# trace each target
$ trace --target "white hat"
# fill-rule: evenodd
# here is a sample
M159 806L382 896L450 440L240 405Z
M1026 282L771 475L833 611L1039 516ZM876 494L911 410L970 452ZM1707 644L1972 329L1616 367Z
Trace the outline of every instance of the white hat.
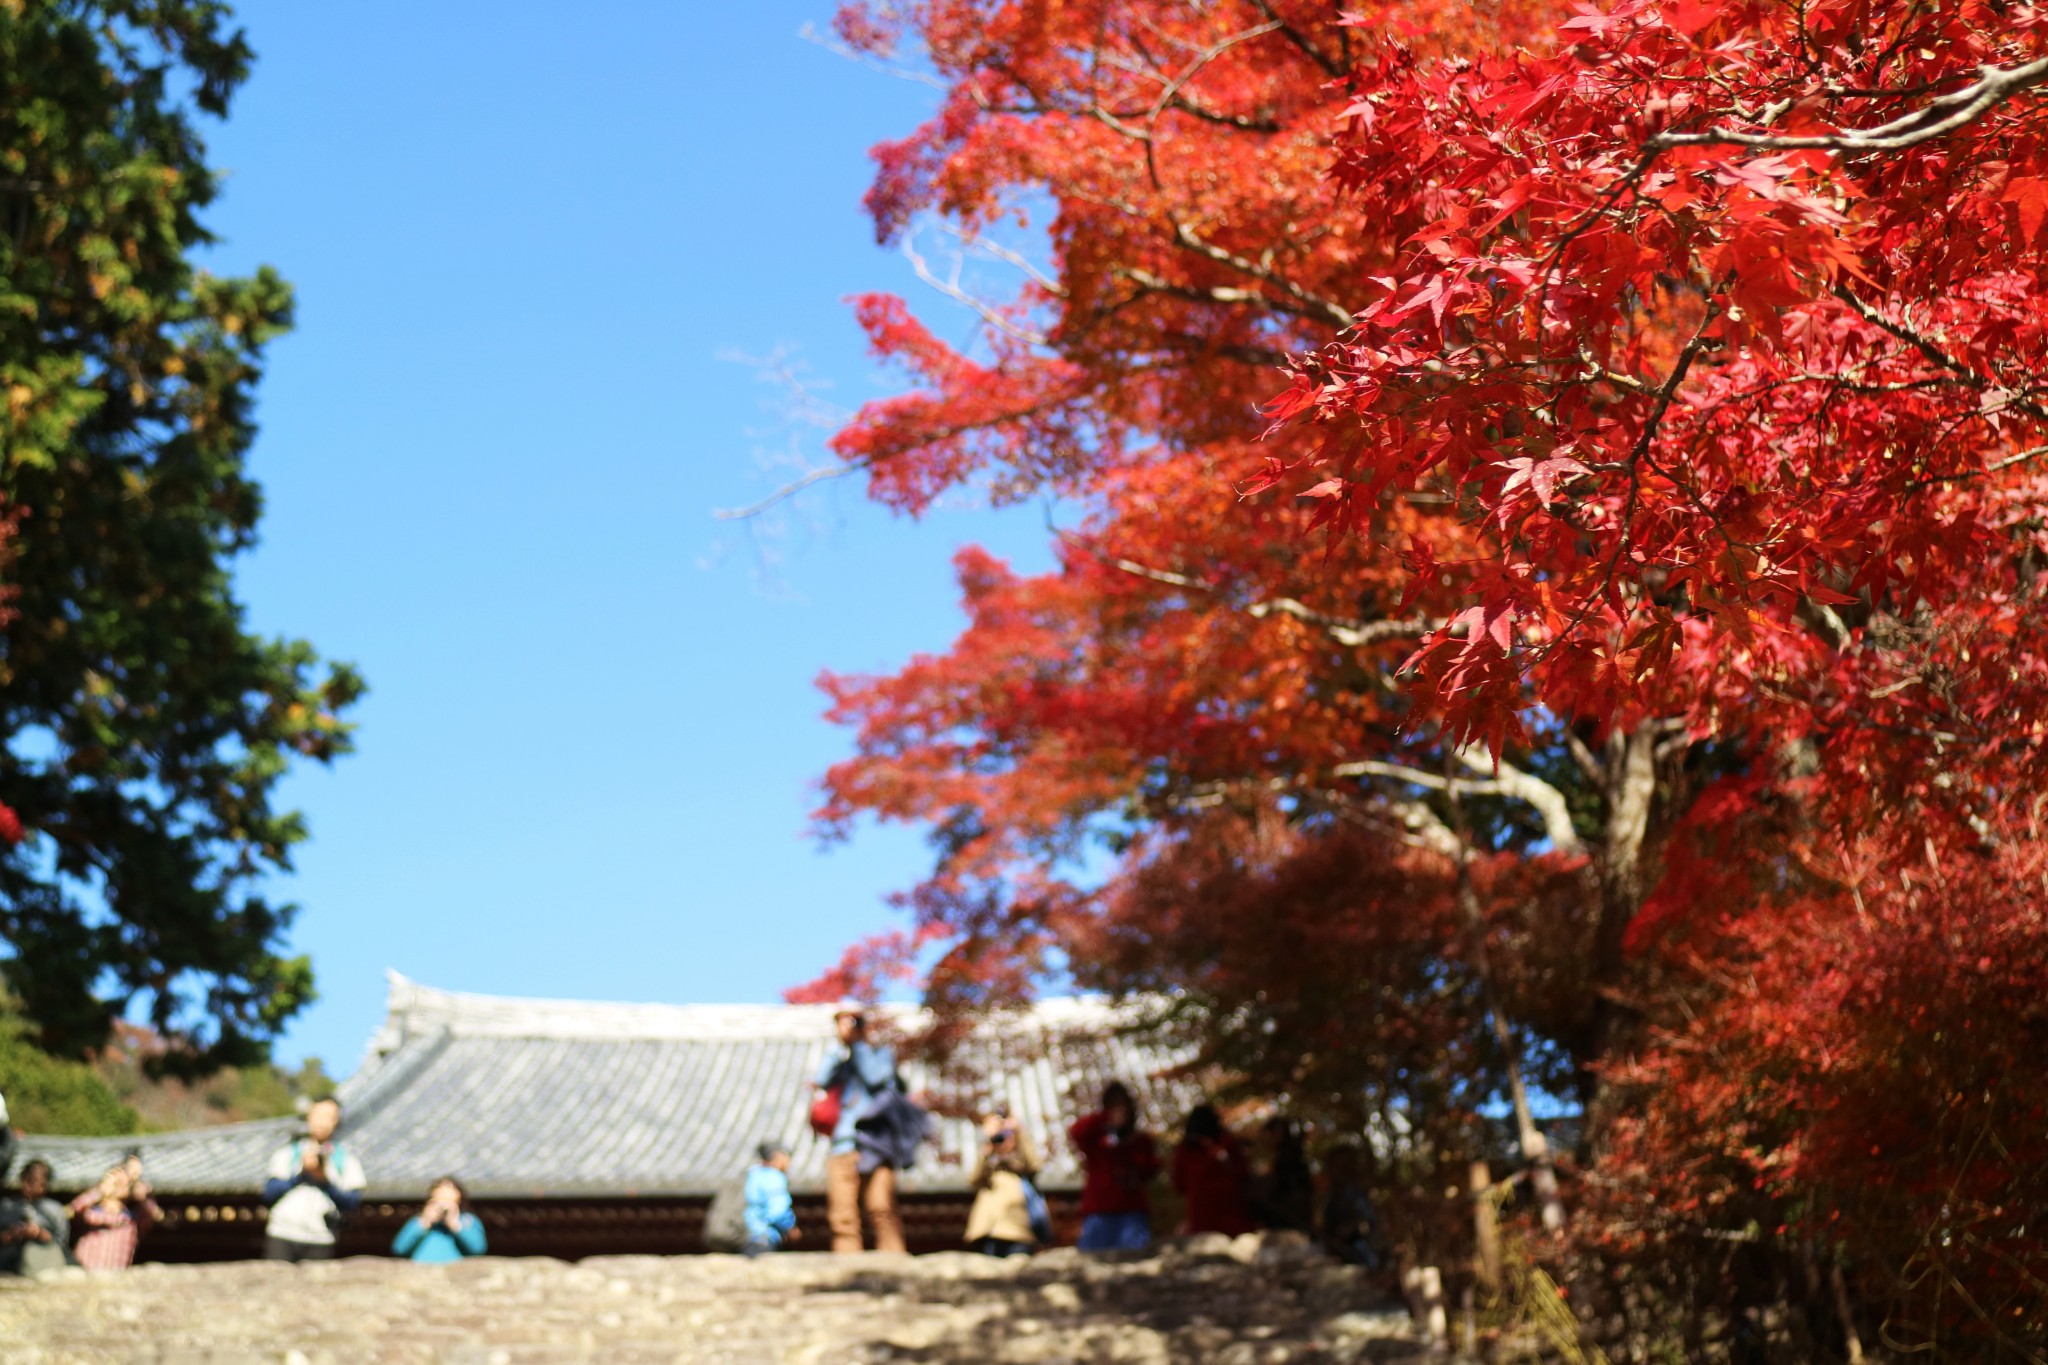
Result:
M865 1018L869 1008L861 1002L850 997L843 997L833 1005L833 1016L835 1020L842 1017L851 1016Z

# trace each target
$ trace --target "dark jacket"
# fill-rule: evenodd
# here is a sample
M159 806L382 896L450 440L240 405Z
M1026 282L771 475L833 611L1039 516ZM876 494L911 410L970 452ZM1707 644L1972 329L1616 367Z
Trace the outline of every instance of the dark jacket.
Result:
M69 1259L70 1219L62 1204L48 1196L32 1202L18 1193L0 1195L0 1232L31 1222L39 1224L52 1235L50 1244ZM25 1242L11 1241L0 1245L0 1273L14 1274L20 1272Z
M854 1138L859 1155L859 1166L863 1174L883 1166L902 1169L914 1164L918 1149L928 1134L929 1120L925 1111L912 1102L899 1090L891 1086L873 1097L854 1119Z

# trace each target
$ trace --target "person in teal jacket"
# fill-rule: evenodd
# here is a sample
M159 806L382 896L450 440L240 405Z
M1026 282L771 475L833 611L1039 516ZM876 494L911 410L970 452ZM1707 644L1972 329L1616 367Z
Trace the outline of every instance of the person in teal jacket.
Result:
M393 1253L419 1263L445 1263L485 1254L487 1247L482 1221L466 1210L466 1193L459 1182L451 1176L436 1181L421 1212L403 1225L393 1242Z
M751 1258L777 1249L800 1238L787 1173L790 1162L789 1152L778 1143L767 1141L758 1145L756 1162L748 1171L745 1183L744 1221L746 1232L744 1254Z

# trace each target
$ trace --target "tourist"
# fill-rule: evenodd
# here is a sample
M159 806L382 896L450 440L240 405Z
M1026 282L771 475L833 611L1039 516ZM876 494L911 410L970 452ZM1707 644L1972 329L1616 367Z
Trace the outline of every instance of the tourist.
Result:
M1080 1208L1083 1220L1078 1246L1083 1250L1144 1250L1151 1242L1149 1184L1161 1166L1152 1138L1137 1127L1135 1103L1127 1086L1114 1080L1104 1088L1100 1109L1074 1122L1068 1133L1084 1164L1085 1174Z
M841 1255L863 1251L863 1213L872 1229L876 1250L888 1252L906 1251L896 1194L896 1165L906 1163L901 1152L888 1153L892 1160L862 1149L857 1124L900 1090L892 1050L869 1041L865 1008L848 1000L835 1009L834 1023L838 1046L828 1049L813 1087L820 1097L837 1095L837 1118L831 1129L827 1171L827 1199L833 1251Z
M87 1270L112 1272L125 1270L132 1264L140 1237L162 1217L146 1186L137 1187L125 1160L104 1173L96 1188L79 1195L68 1208L76 1230L71 1249L73 1261Z
M1171 1171L1172 1184L1184 1201L1182 1234L1219 1233L1234 1237L1254 1229L1249 1196L1250 1164L1241 1142L1226 1130L1214 1105L1203 1103L1191 1110L1185 1123L1183 1139L1176 1150Z
M486 1254L487 1246L483 1224L477 1216L467 1210L465 1189L454 1176L445 1176L433 1183L422 1211L404 1223L394 1239L391 1251L416 1263L441 1264Z
M1312 1231L1314 1208L1314 1179L1298 1126L1291 1120L1275 1114L1262 1127L1263 1164L1256 1180L1257 1198L1256 1213L1261 1224L1268 1229Z
M334 1258L338 1231L346 1217L357 1209L366 1181L361 1164L335 1138L341 1119L341 1105L333 1098L324 1098L312 1104L305 1115L305 1135L277 1150L270 1160L263 1196L270 1209L264 1244L265 1259L293 1262Z
M63 1206L50 1195L51 1165L38 1157L23 1164L18 1193L0 1197L0 1273L34 1277L70 1264L69 1236L70 1220Z
M964 1237L970 1250L997 1257L1029 1254L1051 1235L1043 1201L1032 1182L1041 1164L1028 1136L1015 1124L1006 1106L998 1106L981 1120L982 1143L970 1183L975 1192Z
M1328 1186L1323 1207L1322 1225L1324 1246L1337 1260L1375 1270L1384 1262L1378 1247L1378 1215L1366 1188L1368 1157L1358 1145L1346 1143L1331 1150L1323 1162Z
M4 1183L11 1168L15 1152L16 1140L10 1124L4 1093L0 1093L0 1183Z
M749 1168L745 1183L743 1254L750 1258L774 1251L802 1237L797 1223L787 1174L790 1164L790 1153L780 1143L765 1141L758 1145L756 1163Z

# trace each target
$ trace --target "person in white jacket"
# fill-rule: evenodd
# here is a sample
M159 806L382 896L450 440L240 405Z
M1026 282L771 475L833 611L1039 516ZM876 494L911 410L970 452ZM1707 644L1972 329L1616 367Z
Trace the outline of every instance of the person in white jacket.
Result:
M361 1163L335 1139L341 1118L340 1102L330 1098L317 1101L306 1112L306 1134L271 1155L263 1197L270 1207L264 1249L265 1259L293 1262L334 1258L340 1224L358 1207L366 1181Z

